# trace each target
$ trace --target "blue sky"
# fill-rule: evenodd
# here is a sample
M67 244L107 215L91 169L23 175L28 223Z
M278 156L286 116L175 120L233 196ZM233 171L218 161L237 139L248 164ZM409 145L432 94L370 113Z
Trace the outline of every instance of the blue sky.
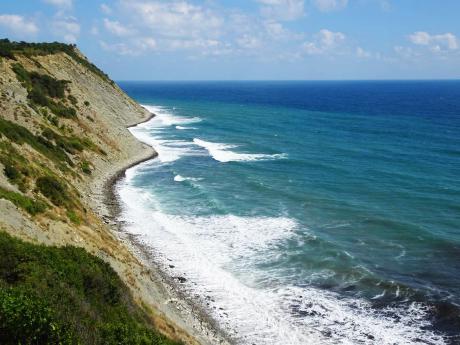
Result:
M0 0L0 36L15 40L38 41L63 41L77 44L84 54L116 80L189 80L338 79L427 79L460 78L460 0L231 0L181 0L175 1L143 0Z

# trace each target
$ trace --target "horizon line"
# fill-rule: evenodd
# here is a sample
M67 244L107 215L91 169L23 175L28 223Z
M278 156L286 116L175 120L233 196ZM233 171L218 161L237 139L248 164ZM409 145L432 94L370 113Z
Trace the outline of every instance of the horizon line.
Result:
M114 79L114 81L119 82L404 82L427 81L460 81L460 77L458 78L434 78L430 79L426 78L414 79L390 79L392 78L384 79Z

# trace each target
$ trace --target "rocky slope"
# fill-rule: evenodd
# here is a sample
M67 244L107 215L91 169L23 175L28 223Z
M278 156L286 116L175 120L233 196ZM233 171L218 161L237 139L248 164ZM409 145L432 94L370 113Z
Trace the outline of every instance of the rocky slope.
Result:
M205 335L197 320L165 301L172 297L162 283L160 277L151 270L146 268L117 236L115 224L106 217L111 213L107 208L105 188L112 178L126 167L154 156L155 150L137 141L125 128L148 119L153 116L132 100L113 82L92 64L74 47L66 45L44 45L10 46L4 40L0 47L0 229L28 241L45 244L79 246L109 263L129 287L134 298L140 306L149 313L157 328L170 337L190 344L214 342L213 338Z

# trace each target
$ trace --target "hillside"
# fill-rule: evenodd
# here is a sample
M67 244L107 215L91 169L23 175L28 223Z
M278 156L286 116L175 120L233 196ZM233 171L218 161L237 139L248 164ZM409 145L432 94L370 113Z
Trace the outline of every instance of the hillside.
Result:
M126 285L130 293L123 293L123 308L129 311L141 326L149 330L152 325L171 338L192 344L197 343L195 335L182 331L186 325L171 307L157 298L162 289L159 279L136 258L117 236L113 222L106 219L109 214L105 201L107 183L123 169L157 154L153 149L137 141L125 128L148 119L153 116L127 96L110 78L86 59L74 46L57 43L38 44L18 43L0 39L0 236L5 248L22 248L20 252L2 253L0 268L11 267L10 256L24 262L23 255L30 250L46 258L32 265L37 272L42 272L38 265L52 277L71 273L64 271L47 271L42 267L48 267L47 260L56 255L62 258L61 246L79 246L92 255L77 252L77 262L72 262L72 254L66 265L76 265L82 256L89 265L99 265L107 274L98 276L101 285L109 284L104 279L111 276L110 269L116 271L121 280L116 289L123 292ZM0 305L23 288L10 282L4 277L0 277ZM54 251L43 246L31 246L6 236L4 232L31 243L57 246ZM36 277L31 280L40 285L44 296L48 294L46 279L38 283ZM72 290L65 283L56 285L53 289L66 289L70 294ZM19 267L23 278L32 274L30 270ZM5 310L0 308L0 323L5 324ZM98 312L88 314L99 320ZM56 302L49 298L51 310ZM63 299L76 301L73 295ZM86 301L88 309L96 308ZM109 264L110 271L104 266L104 262ZM68 253L75 249L65 249ZM11 292L10 288L20 289Z

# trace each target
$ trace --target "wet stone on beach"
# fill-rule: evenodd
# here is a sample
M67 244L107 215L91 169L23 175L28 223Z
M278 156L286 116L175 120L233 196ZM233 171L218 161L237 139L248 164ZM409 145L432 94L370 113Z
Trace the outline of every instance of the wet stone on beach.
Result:
M175 278L181 283L185 283L187 280L185 277L179 276Z

